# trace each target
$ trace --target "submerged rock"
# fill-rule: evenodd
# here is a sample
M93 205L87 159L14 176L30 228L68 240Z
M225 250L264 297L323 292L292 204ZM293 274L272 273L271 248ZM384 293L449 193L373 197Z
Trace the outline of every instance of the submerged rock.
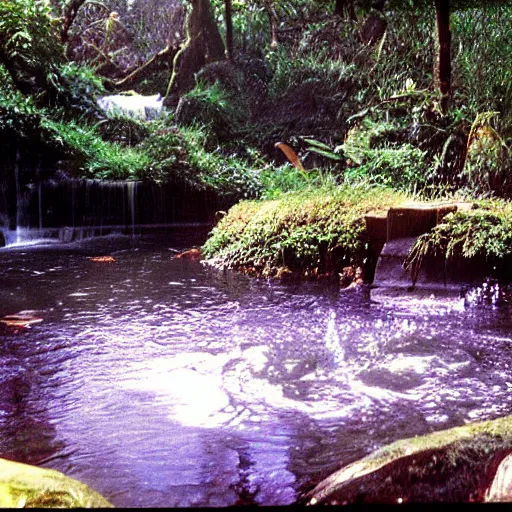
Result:
M12 327L28 327L33 324L39 323L43 321L43 319L35 315L39 312L30 310L25 311L21 311L15 314L11 315L7 315L0 319L0 324Z
M62 508L93 508L114 507L111 503L98 493L79 481L72 479L57 471L23 464L3 459L0 459L0 507L4 508L41 507L47 508L51 507Z
M6 243L5 237L2 231L0 231L0 247L4 247L6 244Z

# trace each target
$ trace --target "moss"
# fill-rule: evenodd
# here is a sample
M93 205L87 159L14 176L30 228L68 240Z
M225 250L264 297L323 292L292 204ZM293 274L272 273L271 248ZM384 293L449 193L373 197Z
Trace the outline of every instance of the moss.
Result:
M363 264L367 247L364 216L371 211L384 210L405 200L405 195L383 188L372 188L361 186L326 187L289 193L272 200L244 201L234 206L213 230L203 249L203 254L218 266L248 270L259 275L275 275L282 266L306 276L331 275L349 264L357 266Z
M441 431L418 437L397 441L380 449L359 461L339 470L321 482L306 496L312 503L337 501L346 502L362 501L367 502L384 502L404 496L404 501L482 501L500 460L512 449L512 416L463 426Z
M502 200L481 200L475 201L473 209L466 211L459 211L447 215L444 220L430 231L419 237L412 249L406 261L406 266L413 271L413 276L417 276L425 258L431 256L440 256L448 260L458 258L480 258L489 263L489 268L494 268L497 277L507 278L506 271L512 252L512 205Z
M42 508L56 507L61 508L109 508L113 507L106 499L83 483L68 477L57 471L0 459L0 507L7 508L29 507Z

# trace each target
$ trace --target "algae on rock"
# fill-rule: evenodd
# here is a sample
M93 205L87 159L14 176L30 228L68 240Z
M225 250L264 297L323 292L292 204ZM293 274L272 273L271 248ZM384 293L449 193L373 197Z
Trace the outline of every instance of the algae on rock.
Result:
M489 501L493 498L489 492L499 464L512 450L512 415L499 419L470 424L409 439L399 440L376 451L361 460L340 469L322 481L305 496L309 504L387 503L426 502Z
M0 508L23 508L27 507L34 508L111 508L114 506L109 501L86 485L74 479L68 477L58 471L24 464L0 458Z

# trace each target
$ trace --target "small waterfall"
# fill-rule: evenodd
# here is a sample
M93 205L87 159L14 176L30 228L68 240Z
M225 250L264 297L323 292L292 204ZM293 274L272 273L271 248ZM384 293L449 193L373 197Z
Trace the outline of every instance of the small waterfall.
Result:
M7 162L4 178L0 183L0 230L6 246L58 242L69 243L92 237L124 234L132 237L148 230L162 231L173 225L181 223L207 225L218 208L207 193L194 191L185 186L178 186L174 183L157 184L138 181L107 181L96 179L72 179L66 176L65 169L48 178L48 170L44 161L38 162L24 155L24 150L12 151L12 156Z
M21 168L21 159L19 151L17 149L14 167L14 171L16 195L16 212L15 227L16 235L15 237L16 243L22 243L27 237L27 232L30 225L29 210L30 203L32 198L33 190L28 187L24 190L23 190L20 178Z
M136 208L136 197L138 182L134 181L130 181L126 183L128 199L129 208L130 212L132 229L132 237L136 236L135 235L135 230Z
M38 217L39 223L38 221L39 226L39 230L41 233L43 228L42 215L42 186L40 182L38 184Z
M15 185L16 193L16 223L15 227L16 231L16 243L20 243L21 233L21 187L19 178L20 168L20 154L17 148L14 166Z

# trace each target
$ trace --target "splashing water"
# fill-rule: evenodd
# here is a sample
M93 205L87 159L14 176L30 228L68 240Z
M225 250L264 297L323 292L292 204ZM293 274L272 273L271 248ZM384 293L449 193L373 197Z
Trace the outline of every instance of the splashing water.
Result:
M342 364L345 356L343 348L341 344L336 325L336 314L334 311L330 311L326 334L325 335L325 345L328 351L332 354L332 358L335 365L338 366Z

